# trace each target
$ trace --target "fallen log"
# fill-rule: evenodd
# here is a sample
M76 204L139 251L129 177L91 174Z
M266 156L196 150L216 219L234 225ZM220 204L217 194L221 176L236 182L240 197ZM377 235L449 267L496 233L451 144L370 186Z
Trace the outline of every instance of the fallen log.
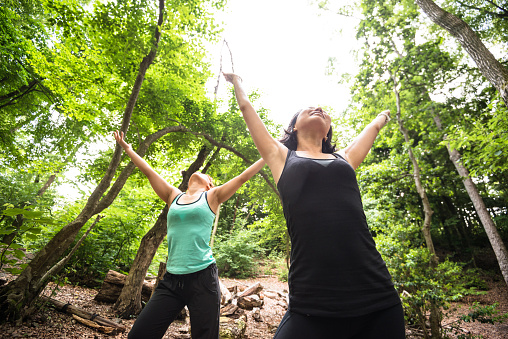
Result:
M84 310L80 308L64 302L45 296L40 296L41 299L48 302L55 308L59 311L72 314L89 321L94 322L99 325L106 327L110 327L115 329L117 333L122 333L126 331L126 328L110 320Z
M263 305L263 301L258 295L254 294L252 295L240 297L237 300L237 305L242 308L247 310L251 310L255 307L260 307Z
M104 326L100 325L93 321L82 318L74 314L71 316L77 321L89 327L96 329L101 332L107 334L111 335L115 335L122 332L118 327L114 327Z
M263 286L258 282L250 286L238 295L239 299L241 297L245 297L250 295L259 293L263 288Z
M221 308L220 311L220 315L223 316L230 316L234 314L238 308L238 306L233 304L227 304L227 305Z
M125 283L127 276L121 273L111 270L109 270L98 293L95 297L94 300L101 302L114 303L118 298ZM147 302L151 296L153 288L153 285L145 280L142 287L141 297L142 301Z

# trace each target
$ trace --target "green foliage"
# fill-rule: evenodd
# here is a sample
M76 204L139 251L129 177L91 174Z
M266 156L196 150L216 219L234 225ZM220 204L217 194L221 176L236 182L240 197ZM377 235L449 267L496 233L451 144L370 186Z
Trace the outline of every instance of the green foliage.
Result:
M260 249L257 243L257 235L254 231L246 229L236 229L231 234L216 237L213 250L220 276L245 278L254 276L256 265L254 261L255 256L259 253Z
M278 253L274 251L267 256L267 260L272 263L271 264L271 268L276 270L275 271L279 281L286 282L288 281L288 275L289 271L286 259L286 257L285 253Z
M271 210L267 216L253 223L250 227L255 230L258 236L258 241L259 247L263 249L265 255L269 256L282 254L285 255L286 251L286 242L288 241L288 237L286 227L286 222L280 208Z
M3 269L12 274L19 274L26 265L23 261L26 256L27 249L30 250L30 246L26 244L36 239L38 239L44 226L54 224L53 218L46 217L44 212L29 210L28 207L15 209L13 205L5 204L6 209L2 211L2 215L8 217L15 217L25 220L19 227L13 227L8 223L4 223L0 225L0 236L15 235L8 243L0 242L0 269ZM9 264L9 267L4 266ZM17 264L22 261L20 265Z
M481 323L486 323L493 324L498 322L502 322L508 317L508 313L498 314L501 312L497 309L498 303L495 303L491 305L487 305L483 306L478 302L474 302L470 308L470 312L466 315L461 316L461 320L465 322L472 322L477 321Z
M430 254L426 248L411 246L412 240L406 234L408 230L406 226L391 224L389 229L394 233L386 234L377 234L376 242L391 274L396 288L399 292L404 305L406 321L409 325L419 327L424 330L432 303L442 309L448 309L450 302L455 302L467 295L478 294L477 287L483 287L484 283L471 271L464 271L461 264L446 259L440 262L436 268L432 268L430 264ZM410 226L410 230L417 235L418 230Z

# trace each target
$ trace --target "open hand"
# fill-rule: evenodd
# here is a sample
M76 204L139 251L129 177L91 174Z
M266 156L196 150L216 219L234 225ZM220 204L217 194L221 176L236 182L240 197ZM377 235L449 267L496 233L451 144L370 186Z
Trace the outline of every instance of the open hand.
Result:
M126 143L124 140L124 132L114 131L114 136L119 145L125 150L132 149L131 145Z

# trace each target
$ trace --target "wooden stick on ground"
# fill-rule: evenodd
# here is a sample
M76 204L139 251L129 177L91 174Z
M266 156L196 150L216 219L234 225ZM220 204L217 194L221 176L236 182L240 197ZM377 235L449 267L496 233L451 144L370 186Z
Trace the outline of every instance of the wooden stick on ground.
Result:
M122 332L118 327L114 327L104 326L100 325L93 321L82 318L74 314L71 316L77 321L89 327L96 329L101 332L107 334L111 335L115 335Z
M40 296L41 299L48 302L58 310L65 313L69 313L77 316L83 320L86 320L86 322L76 319L77 320L87 325L100 330L100 327L104 327L113 328L107 332L103 332L109 334L114 334L126 332L126 328L108 319L98 316L73 305L45 296ZM90 322L94 322L96 324L95 326L89 325Z

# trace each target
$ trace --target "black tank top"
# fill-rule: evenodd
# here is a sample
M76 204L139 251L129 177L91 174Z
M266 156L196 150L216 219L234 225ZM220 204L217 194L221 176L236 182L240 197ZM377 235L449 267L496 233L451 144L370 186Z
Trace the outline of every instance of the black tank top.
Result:
M291 262L288 279L289 283L289 309L294 312L316 316L339 317L360 316L401 303L385 263L377 250L372 236L368 228L354 169L349 164L345 159L335 154L335 159L325 160L300 157L293 151L289 150L284 168L277 186L281 196L284 213L291 242Z

